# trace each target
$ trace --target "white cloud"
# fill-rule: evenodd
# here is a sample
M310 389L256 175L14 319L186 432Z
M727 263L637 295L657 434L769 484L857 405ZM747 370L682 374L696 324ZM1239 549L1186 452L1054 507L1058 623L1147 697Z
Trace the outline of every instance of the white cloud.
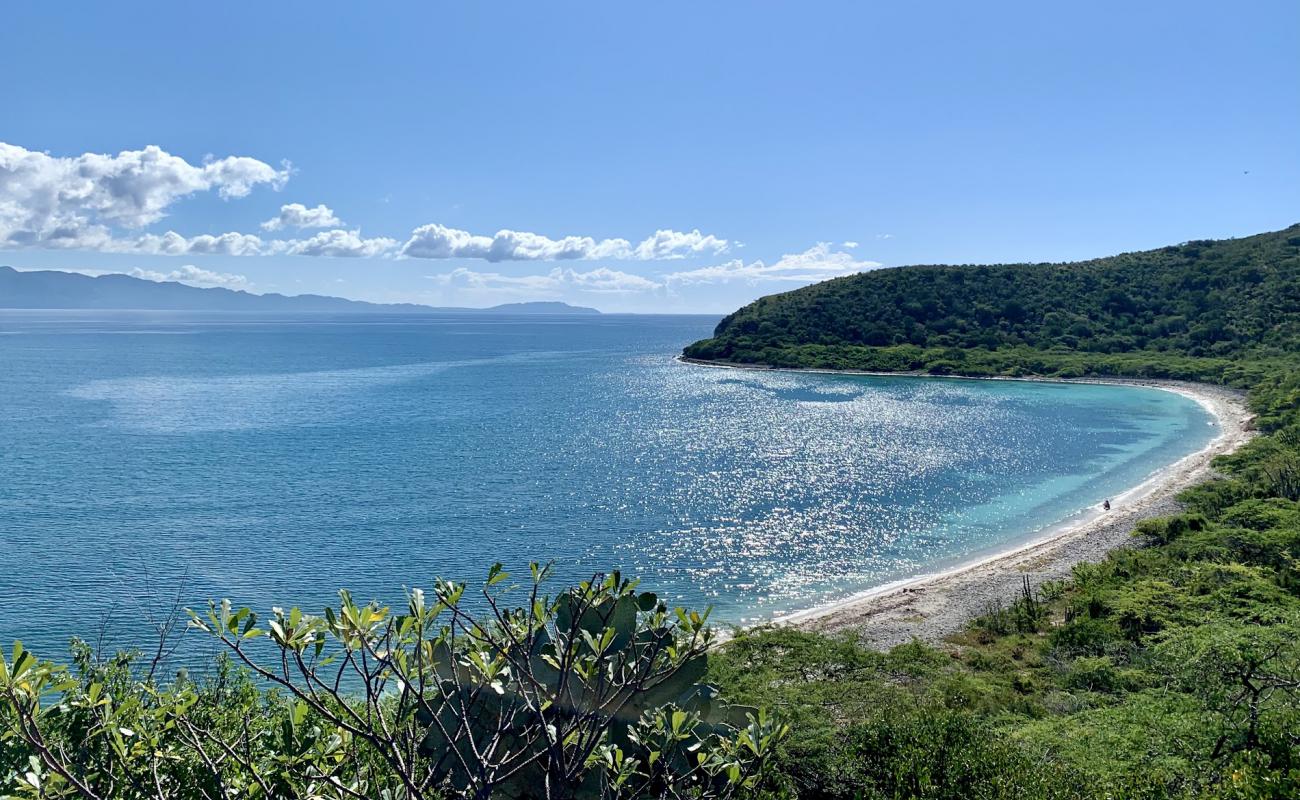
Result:
M196 165L153 145L112 155L90 153L64 158L0 142L0 247L35 247L158 255L218 254L235 256L284 255L351 257L402 256L431 259L474 258L494 262L518 260L661 260L727 252L730 242L710 234L662 229L635 245L627 239L574 236L553 239L541 234L504 229L489 237L436 224L417 227L404 244L388 237L363 238L358 230L344 230L340 218L324 203L310 208L300 203L282 204L277 216L261 224L263 231L323 229L307 238L265 240L254 234L234 232L188 236L175 232L126 234L162 220L176 201L200 192L215 191L224 199L244 197L261 184L280 190L292 172L287 163L279 169L250 157L206 158ZM599 271L573 272L570 282L599 281Z
M635 251L636 258L642 260L680 259L695 254L706 253L714 255L724 253L728 250L728 241L712 235L704 235L697 229L685 233L666 229L662 229L638 244Z
M628 293L659 290L663 285L646 277L602 267L582 272L567 268L556 268L545 274L511 276L493 272L479 272L465 268L458 268L448 273L426 276L443 287L508 293L522 295L556 295L568 289L598 293Z
M402 254L408 257L434 259L461 258L476 258L495 262L511 260L546 260L585 259L607 257L615 258L630 247L630 243L622 239L595 240L590 237L569 236L556 240L534 233L501 230L491 237L479 235L437 224L430 224L416 228L402 249Z
M200 287L222 287L234 289L246 288L249 284L247 278L242 275L215 272L192 265L187 265L166 273L136 268L127 274L133 277L160 282L179 282Z
M216 235L204 234L188 237L172 231L161 234L143 234L134 238L114 238L106 233L93 241L93 249L105 252L166 256L211 255L241 256L286 255L342 257L373 257L389 253L400 244L397 240L382 237L362 238L358 231L332 230L319 232L307 239L265 240L256 235L237 232L228 232ZM87 247L91 241L84 236L68 247Z
M882 265L878 262L855 259L851 254L840 251L832 252L829 244L822 242L799 254L787 254L771 265L759 260L747 263L737 259L719 265L672 273L665 276L665 282L671 285L710 284L742 281L753 283L772 281L809 283L874 269Z
M684 257L688 254L705 252L716 253L726 252L728 242L715 236L702 234L697 230L685 233L668 230L660 230L634 247L628 240L620 238L599 240L584 236L568 236L561 239L552 239L541 234L503 229L492 236L479 235L434 223L416 228L401 250L403 257L432 259L473 258L495 262L517 260L590 260L605 258L620 260L651 260Z
M162 234L145 234L133 239L118 239L101 244L97 249L113 252L136 253L148 255L184 255L201 254L243 256L261 255L266 252L267 244L256 235L231 232L215 235L203 234L192 237L186 237L172 231Z
M319 204L313 208L309 208L299 202L282 205L278 216L266 221L261 224L262 229L268 231L274 231L289 227L300 229L313 228L338 228L344 224L335 214L333 210L323 204Z
M849 253L832 251L828 243L820 243L801 253L786 255L770 266L761 261L746 262L737 259L718 265L670 273L656 278L600 267L582 272L569 268L555 268L544 274L512 275L459 268L446 273L425 276L445 288L524 296L561 296L571 291L614 294L669 292L691 285L742 282L752 285L764 282L811 283L880 267L878 262L854 259Z
M886 240L894 238L894 235L891 233L878 233L875 238L879 240Z
M245 157L210 158L196 166L155 146L114 155L87 153L73 157L57 157L0 141L0 246L29 246L99 248L111 240L109 226L139 228L160 220L175 201L199 192L216 190L223 199L245 197L256 186L265 184L278 189L288 180L290 168L277 169L257 159Z
M277 240L272 247L273 252L291 255L341 257L374 257L390 252L400 244L397 240L384 237L362 238L359 231L350 231L338 229L320 232L307 239L287 240Z
M571 269L556 269L551 271L548 277L586 291L619 293L649 291L653 291L661 288L661 284L646 277L602 267L585 272L577 272Z
M847 249L856 249L860 243L856 241L849 240L842 242L841 246Z
M227 157L216 161L210 157L205 159L203 169L204 177L208 179L208 185L203 188L217 188L219 196L223 199L240 198L247 196L256 185L267 183L276 191L281 190L287 182L292 172L292 166L287 162L282 162L280 170L275 170L265 163L249 157ZM181 158L169 157L184 163ZM159 149L152 146L146 149Z
M449 288L508 292L513 293L538 292L549 292L557 288L556 284L545 275L511 276L490 272L478 272L464 267L455 269L450 272L425 276L440 286Z

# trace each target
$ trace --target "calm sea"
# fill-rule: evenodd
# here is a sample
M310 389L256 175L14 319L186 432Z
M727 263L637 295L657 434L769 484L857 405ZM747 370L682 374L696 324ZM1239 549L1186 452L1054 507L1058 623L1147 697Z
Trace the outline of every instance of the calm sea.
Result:
M400 604L403 586L429 586L436 576L477 581L496 560L525 573L528 560L554 561L563 580L617 567L682 605L711 605L722 622L752 621L952 563L1016 542L1142 480L1152 471L1204 446L1216 430L1198 404L1171 393L1140 388L747 372L688 366L673 361L682 346L711 332L715 317L232 316L167 313L0 312L0 642L20 637L48 656L60 656L72 635L130 644L144 634L138 618L180 599L189 606L224 597L264 610L275 605L320 609L340 587Z

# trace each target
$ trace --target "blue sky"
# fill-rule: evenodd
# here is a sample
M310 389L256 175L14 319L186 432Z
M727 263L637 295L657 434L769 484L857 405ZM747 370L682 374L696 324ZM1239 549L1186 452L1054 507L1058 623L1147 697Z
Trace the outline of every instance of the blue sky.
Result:
M1284 2L902 3L440 3L8 4L0 49L5 84L0 136L0 263L22 267L112 271L246 289L452 305L555 298L612 311L727 312L755 297L880 264L1071 260L1201 238L1247 235L1300 222L1300 3Z

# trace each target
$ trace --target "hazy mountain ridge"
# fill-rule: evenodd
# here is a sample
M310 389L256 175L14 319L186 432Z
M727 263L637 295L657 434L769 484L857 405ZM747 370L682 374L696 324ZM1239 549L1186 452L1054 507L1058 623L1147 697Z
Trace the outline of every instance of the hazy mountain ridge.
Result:
M82 309L307 312L375 313L420 312L524 314L599 314L599 310L553 301L511 303L485 308L439 307L407 303L384 304L311 294L289 296L277 293L259 294L219 287L202 288L175 282L158 282L120 274L94 276L53 270L21 271L0 265L0 309Z

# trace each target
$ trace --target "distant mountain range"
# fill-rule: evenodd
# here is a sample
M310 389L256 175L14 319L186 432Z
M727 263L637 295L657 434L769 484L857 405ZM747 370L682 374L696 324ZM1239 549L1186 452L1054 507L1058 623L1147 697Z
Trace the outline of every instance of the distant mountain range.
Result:
M224 288L200 288L176 282L159 282L118 274L93 276L61 271L20 271L0 265L0 309L81 309L294 312L366 312L370 313L413 312L595 315L599 310L554 301L511 303L485 308L437 307L415 304L381 304L320 295L257 294Z

